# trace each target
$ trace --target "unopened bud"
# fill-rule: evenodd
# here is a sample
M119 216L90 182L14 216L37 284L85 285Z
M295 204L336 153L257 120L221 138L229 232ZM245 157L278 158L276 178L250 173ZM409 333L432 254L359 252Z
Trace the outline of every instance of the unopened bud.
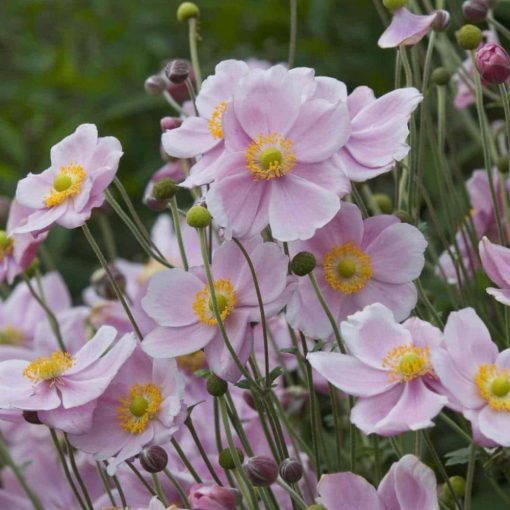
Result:
M303 468L301 464L297 459L291 458L287 458L282 461L280 465L279 470L280 475L284 481L291 484L296 483L302 478L303 474Z
M186 218L188 225L194 228L205 228L210 225L211 221L211 216L209 212L205 207L197 205L190 208L186 214Z
M219 464L222 468L226 470L230 470L235 469L236 465L234 460L233 455L230 449L226 448L220 452L218 460ZM235 448L239 462L242 464L244 458L244 454L239 448Z
M431 82L439 86L444 86L448 84L451 78L451 74L450 73L447 69L443 67L439 67L434 70L431 75Z
M153 187L152 194L155 199L161 201L167 201L173 198L178 189L178 187L174 180L169 178L163 178L155 183Z
M312 253L303 251L294 256L291 262L290 266L291 272L299 276L305 276L312 272L316 265L316 261L315 257Z
M394 11L406 6L408 2L408 0L383 0L383 4L388 10L393 11Z
M31 424L37 425L41 425L43 424L39 419L37 411L30 411L24 410L22 414L25 421Z
M402 223L406 223L413 224L413 220L411 216L407 211L403 210L398 210L394 212L394 215L398 217Z
M167 88L168 84L166 79L161 75L153 75L146 79L144 84L145 92L149 95L161 95Z
M259 487L264 487L272 485L278 477L278 467L274 460L267 456L256 456L248 459L244 466L247 476L254 486Z
M111 280L105 269L101 268L93 273L90 280L91 286L98 296L108 300L113 300L118 298ZM126 279L123 273L115 266L111 264L110 270L117 285L122 291L125 289L126 283Z
M466 24L459 29L456 33L457 42L463 49L468 50L475 50L479 46L483 39L483 35L481 30L477 27L470 24Z
M435 31L440 32L446 31L450 25L450 13L445 10L436 10L436 16L434 21L432 27Z
M207 379L207 390L210 395L217 397L219 397L225 394L228 388L228 383L214 374L211 374Z
M176 84L180 84L185 82L188 77L190 73L190 68L189 63L185 60L181 59L177 59L172 61L167 65L165 69L165 73L170 82Z
M476 66L483 81L490 84L501 84L507 81L510 76L510 57L503 47L496 43L486 43L479 48L476 53Z
M462 11L464 16L468 21L476 23L482 22L486 19L489 9L487 2L480 0L468 0L463 3L462 7Z
M508 155L501 156L498 158L497 163L498 170L502 173L504 173L508 172L510 163L510 155L506 154Z
M160 124L162 132L164 132L168 130L175 129L181 126L183 121L180 119L176 117L164 117L160 120Z
M195 18L199 16L200 12L198 7L195 3L189 2L184 2L179 5L177 12L177 18L179 22L183 22L191 18Z
M150 473L157 473L163 471L166 467L168 463L168 457L167 452L160 446L154 445L144 449L141 453L139 459L140 463L144 470Z
M375 194L374 193L373 198L376 204L379 208L382 213L386 214L390 214L393 210L393 202L391 198L386 194Z
M465 494L466 482L464 478L460 476L453 476L449 478L449 484L444 484L441 496L441 500L446 503L450 503L458 498L462 498ZM453 490L454 494L453 495L451 491L449 485L450 485Z

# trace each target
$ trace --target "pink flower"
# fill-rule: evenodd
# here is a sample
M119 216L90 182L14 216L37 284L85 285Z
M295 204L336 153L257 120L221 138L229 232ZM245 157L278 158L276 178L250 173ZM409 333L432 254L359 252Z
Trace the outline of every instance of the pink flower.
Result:
M151 279L146 296L142 299L142 306L159 326L145 337L142 347L147 354L157 358L166 358L190 354L204 348L210 369L219 376L230 381L237 381L239 372L224 342L213 313L206 278L201 268L193 268L189 273L177 268L163 271ZM246 362L252 350L252 338L248 333L248 323L261 320L255 289L249 267L239 247L233 242L227 242L217 249L213 256L212 269L217 300L229 339L242 363ZM269 318L280 311L288 300L287 277L288 260L275 243L256 243L248 250L258 278L266 314Z
M236 492L234 489L223 487L216 485L196 484L191 489L189 496L189 500L192 510L235 510L236 506Z
M104 192L115 176L122 153L120 142L114 137L98 138L96 125L84 124L78 127L74 133L65 138L51 149L51 167L39 174L30 174L19 182L16 193L16 200L23 206L33 210L25 223L17 227L13 233L36 233L48 230L55 223L67 228L75 228L84 224L89 218L93 209L102 205L104 201Z
M510 348L498 353L498 348L492 340L488 329L472 308L466 308L456 312L451 312L444 330L444 348L432 353L431 359L433 367L445 388L455 396L465 417L471 421L474 439L483 446L493 446L497 444L510 447Z
M223 116L228 104L231 102L234 89L241 78L249 72L249 68L245 62L234 60L226 60L221 62L216 66L214 75L208 77L203 83L199 94L196 99L196 105L198 112L198 116L190 116L185 119L180 127L164 132L162 136L162 143L165 150L169 155L178 158L190 158L202 155L201 159L192 167L190 176L182 185L192 187L210 182L214 179L213 164L224 150Z
M176 360L151 360L138 348L119 371L107 389L99 398L92 419L92 427L84 434L69 436L71 443L80 450L93 454L97 460L108 460L108 473L114 474L119 464L141 452L144 447L153 444L166 444L185 418L185 408L182 403L184 388L183 380L177 369Z
M315 234L309 241L290 244L291 253L306 251L313 253L317 262L315 275L325 299L336 321L340 321L369 304L379 302L391 309L397 320L404 320L416 305L417 293L413 280L418 278L424 265L424 253L427 243L420 231L411 225L401 223L397 216L381 215L363 220L359 209L352 203L343 203L340 211L333 220ZM332 334L333 330L308 278L299 278L297 292L291 297L287 309L287 319L293 328L302 330L308 337L328 339Z
M39 245L45 238L47 234L41 234L35 237L31 233L21 234L16 234L12 232L19 226L23 225L32 210L19 205L14 199L10 207L6 231L0 230L0 282L7 280L8 284L12 284L16 276L20 275L28 268L35 258Z
M476 66L484 82L488 84L501 84L506 82L510 76L510 57L504 48L500 45L496 43L487 43L482 45L477 49L476 56Z
M428 323L413 317L401 325L394 320L390 310L380 304L374 304L351 316L341 324L341 333L349 354L326 352L309 353L308 358L313 368L335 386L348 394L359 397L351 413L351 422L366 434L376 433L385 436L389 436L433 426L432 420L448 402L447 398L439 393L441 389L430 363L430 355L441 345L441 332Z
M418 15L411 13L407 8L403 7L394 12L391 23L378 40L379 47L384 48L396 48L400 46L411 46L416 44L422 40L432 29L437 16L437 12L427 15Z
M319 501L329 509L344 510L438 510L437 483L433 471L413 455L406 455L393 465L381 482L377 490L362 477L348 472L323 475L318 484Z
M346 142L350 134L350 118L347 110L345 85L330 78L313 78L313 71L308 69L288 70L281 66L274 66L267 70L254 69L241 80L235 90L233 100L224 113L222 130L225 141L225 151L221 158L209 169L216 179L206 197L207 205L218 224L229 228L234 236L243 237L257 234L269 224L274 238L285 241L308 238L335 215L340 207L339 194L346 194L350 188L345 176L332 163L331 158Z
M112 379L133 350L136 344L132 335L127 335L120 340L107 352L114 341L117 334L114 328L105 326L73 356L69 352L54 351L48 356L37 357L31 361L16 359L0 362L0 408L7 409L33 410L38 412L41 421L65 431L75 432L78 428L81 432L91 425L91 418L97 399L106 389Z
M479 244L479 252L483 268L487 275L499 288L486 288L487 293L491 295L498 301L506 305L510 305L510 249L490 242L488 238L484 237Z
M377 99L370 88L363 86L355 89L348 97L347 102L351 119L351 134L345 145L334 158L335 164L340 167L351 181L362 182L375 177L392 169L396 162L404 159L409 152L410 148L406 141L409 132L408 123L411 115L423 98L420 92L414 88L405 88L394 90Z

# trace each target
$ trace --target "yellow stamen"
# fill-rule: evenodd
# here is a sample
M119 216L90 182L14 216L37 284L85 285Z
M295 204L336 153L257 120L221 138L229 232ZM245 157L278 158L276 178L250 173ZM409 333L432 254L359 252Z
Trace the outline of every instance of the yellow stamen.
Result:
M325 254L322 265L323 265L324 277L328 284L334 289L345 294L350 294L359 292L364 288L367 282L372 276L372 265L370 257L351 242L339 246L335 246Z
M231 282L225 279L221 279L214 282L215 294L221 318L224 321L234 308L237 301L235 290ZM215 318L208 286L207 285L195 295L195 299L192 306L195 313L201 322L212 326L216 326L217 322Z
M132 434L139 434L144 432L149 422L155 417L159 410L163 401L160 388L152 383L148 383L143 385L135 384L130 388L129 395L119 398L118 416L120 426L126 431Z
M475 382L481 395L487 402L490 407L498 411L510 412L510 371L507 369L499 369L493 364L483 364L480 368L478 373L475 378Z
M14 242L12 238L10 238L4 230L0 230L0 263L8 256L12 254L14 247Z
M59 381L60 376L74 365L75 360L68 352L53 352L49 357L40 357L31 362L23 372L23 375L33 382L36 383L43 381L50 381L56 385Z
M289 173L296 166L296 158L292 148L292 140L286 138L276 133L270 133L266 135L258 134L254 140L247 148L245 152L246 164L247 168L254 176L258 180L267 180L281 177Z
M411 345L402 345L394 348L387 354L382 363L383 367L389 370L388 375L391 382L407 382L422 376L429 376L436 377L430 363L430 355L428 347L424 348Z
M22 342L24 337L23 332L19 329L9 325L0 330L0 345L20 345Z
M223 115L227 107L227 102L221 101L215 108L208 122L208 128L213 138L218 139L222 139L223 137L222 121Z
M66 200L79 194L82 188L82 185L87 175L82 166L73 162L66 166L61 166L59 173L55 176L52 189L45 199L45 203L46 207L53 207L61 204Z
M191 354L176 357L178 366L189 372L195 372L205 366L205 353L202 351L198 351Z

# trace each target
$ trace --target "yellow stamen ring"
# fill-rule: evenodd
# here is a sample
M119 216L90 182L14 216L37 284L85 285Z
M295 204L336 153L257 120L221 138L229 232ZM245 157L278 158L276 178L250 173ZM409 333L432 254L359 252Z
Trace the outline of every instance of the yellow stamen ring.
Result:
M428 347L424 348L411 345L404 345L393 348L386 356L383 361L382 366L388 370L388 376L391 382L408 382L412 380L426 375L436 377L430 363L430 353Z
M134 384L129 391L129 395L119 399L118 416L120 426L126 431L132 434L139 434L145 431L149 422L155 417L159 410L163 401L160 388L152 383L142 384Z
M66 166L61 166L59 173L55 176L52 189L45 199L45 203L46 207L53 207L61 204L66 200L79 194L82 188L82 185L87 175L82 166L73 162Z
M227 102L222 100L215 108L208 122L208 128L213 138L218 139L222 139L223 137L222 121L223 115L227 107Z
M478 388L480 394L487 402L490 407L498 411L510 412L510 371L507 369L499 369L493 364L483 364L480 368L478 373L475 378L475 382Z
M75 362L74 358L67 352L53 352L49 357L39 357L34 360L27 366L23 372L23 375L34 383L37 383L43 381L50 381L55 384L57 384L61 375L73 366Z
M222 279L214 281L215 296L222 321L224 321L232 311L236 305L237 299L234 287L230 281L225 279ZM214 314L212 300L209 293L209 289L206 284L203 289L196 293L192 307L195 314L201 322L212 326L216 326L217 322Z

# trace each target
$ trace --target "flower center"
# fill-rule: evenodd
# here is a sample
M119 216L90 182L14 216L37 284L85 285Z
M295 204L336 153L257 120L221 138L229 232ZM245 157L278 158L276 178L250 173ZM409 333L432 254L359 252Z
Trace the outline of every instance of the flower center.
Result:
M52 189L45 199L45 203L46 207L53 207L61 204L66 200L77 195L81 191L83 182L87 175L82 166L73 162L66 166L61 166L58 174L54 178Z
M205 353L202 351L198 351L187 355L178 356L176 359L179 366L185 370L192 373L200 369L204 368L205 364Z
M23 372L23 375L34 383L38 383L42 381L50 381L52 385L61 383L60 378L64 372L73 366L76 360L67 352L53 352L50 356L37 358L28 365Z
M498 411L510 412L510 371L506 369L499 369L493 364L483 364L480 368L478 373L475 378L475 382L478 387L480 394L487 402L490 407Z
M222 139L223 137L222 121L223 115L227 107L227 102L222 100L215 108L208 122L208 128L213 138L218 139Z
M388 375L391 382L407 382L426 375L435 376L430 363L430 355L428 347L424 348L411 345L404 345L393 348L386 356L383 361L382 366L388 370Z
M12 238L10 238L4 230L0 230L0 263L8 256L12 254L14 242Z
M237 301L235 290L231 282L225 279L215 280L214 285L216 300L222 321L225 320L234 308ZM192 307L199 320L203 323L213 326L218 325L214 314L213 305L208 286L207 285L196 294Z
M351 242L339 246L335 246L325 254L323 261L323 266L324 276L328 284L334 289L345 294L357 293L363 289L367 282L372 276L372 265L370 257Z
M259 134L247 148L245 152L246 164L247 168L254 176L258 180L267 180L281 177L289 173L293 169L296 164L296 158L292 148L292 141L276 133L270 133L266 135Z
M21 330L13 327L13 326L8 325L1 330L0 331L0 345L20 345L23 340L23 334Z
M119 399L118 415L120 426L126 431L132 434L139 434L145 431L149 422L152 420L159 411L163 400L160 388L152 383L148 383L143 385L137 384L132 385L128 395Z

